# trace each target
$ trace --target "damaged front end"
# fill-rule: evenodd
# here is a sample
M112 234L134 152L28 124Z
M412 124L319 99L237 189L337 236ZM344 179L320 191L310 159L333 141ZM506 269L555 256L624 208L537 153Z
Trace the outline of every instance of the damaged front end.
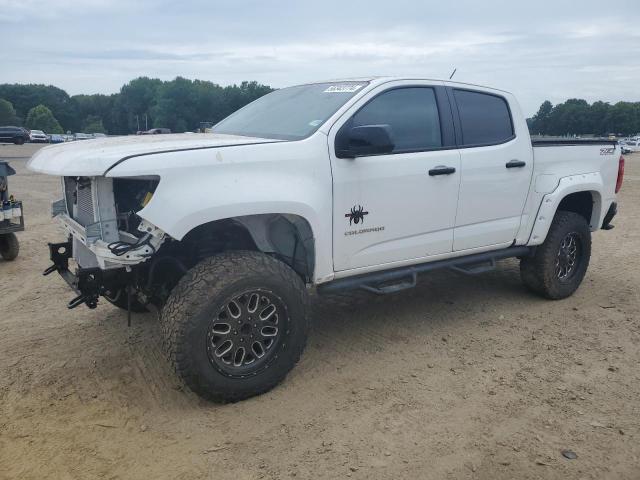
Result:
M149 283L149 273L153 274L155 265L147 265L168 237L164 232L140 217L137 213L149 203L159 182L156 177L141 178L62 177L64 197L52 205L52 216L57 217L69 235L66 242L49 244L50 256L53 263L45 272L44 276L57 271L78 294L67 306L73 308L84 303L90 308L95 308L100 296L104 296L112 303L131 311L131 302L142 305L150 302L151 298L144 298L144 286Z

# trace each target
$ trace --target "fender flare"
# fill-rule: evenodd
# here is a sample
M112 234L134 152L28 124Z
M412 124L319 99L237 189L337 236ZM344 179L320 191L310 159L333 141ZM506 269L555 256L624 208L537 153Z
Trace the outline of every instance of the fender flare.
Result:
M600 173L596 172L581 174L564 177L560 179L557 186L553 192L547 194L543 197L535 219L534 225L527 244L533 246L542 244L545 240L558 207L563 199L572 193L585 192L591 192L594 203L592 210L592 216L590 224L590 229L594 231L598 229L601 223L602 201L602 193L604 188L604 184Z

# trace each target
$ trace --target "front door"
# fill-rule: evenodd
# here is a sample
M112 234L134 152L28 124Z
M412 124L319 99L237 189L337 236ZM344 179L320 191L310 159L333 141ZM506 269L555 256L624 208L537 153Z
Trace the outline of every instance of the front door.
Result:
M395 262L408 261L451 252L460 177L460 155L454 144L450 107L443 87L412 85L383 86L363 98L346 121L334 127L348 126L389 125L395 147L391 153L351 158L337 158L334 146L330 146L334 186L333 209L334 267L336 271L384 265Z

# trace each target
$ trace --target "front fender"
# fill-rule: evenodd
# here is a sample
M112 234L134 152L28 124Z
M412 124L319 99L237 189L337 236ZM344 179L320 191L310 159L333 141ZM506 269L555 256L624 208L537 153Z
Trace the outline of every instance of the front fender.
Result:
M544 196L540 205L529 240L528 244L533 246L542 244L546 238L548 232L556 212L560 203L564 198L573 193L584 192L591 192L594 202L590 227L593 232L598 229L601 223L603 206L602 203L602 193L604 189L603 177L597 172L564 177L560 179L557 186L554 191Z
M228 218L265 214L288 214L300 216L308 222L313 232L316 253L314 278L317 282L333 274L331 237L332 181L325 136L319 134L302 141L230 147L213 150L163 153L129 159L108 172L109 177L125 177L145 175L160 176L160 181L152 198L145 208L137 212L139 216L161 229L176 240L180 240L190 231L203 224Z

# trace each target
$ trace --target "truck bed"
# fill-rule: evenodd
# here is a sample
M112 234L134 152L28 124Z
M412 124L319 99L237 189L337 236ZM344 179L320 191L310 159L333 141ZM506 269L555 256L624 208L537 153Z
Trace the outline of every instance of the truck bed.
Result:
M606 139L567 139L563 138L537 139L532 138L531 144L535 147L564 146L600 145L607 145L616 146L618 141Z

